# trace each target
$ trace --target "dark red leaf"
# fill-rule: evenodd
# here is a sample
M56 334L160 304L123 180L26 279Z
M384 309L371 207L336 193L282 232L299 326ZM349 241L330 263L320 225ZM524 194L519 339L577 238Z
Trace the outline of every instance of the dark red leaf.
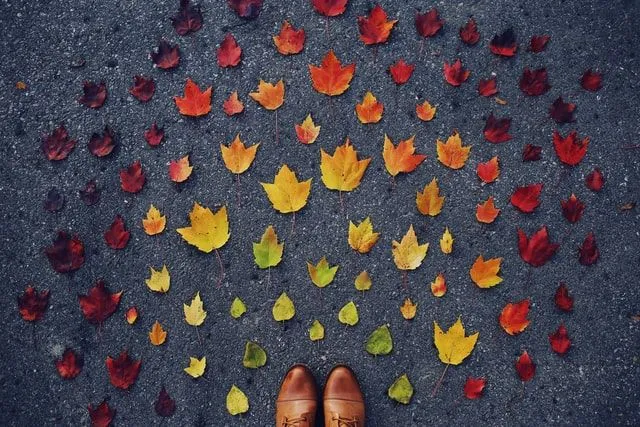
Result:
M581 78L581 86L586 90L594 92L599 90L602 85L602 74L597 72L593 72L590 68L584 72Z
M546 226L542 226L539 230L532 234L531 238L527 237L523 230L518 229L518 245L520 257L529 264L535 267L539 267L543 265L554 255L560 245L558 243L550 243Z
M39 294L33 286L28 285L24 292L17 298L19 312L24 321L35 322L43 318L45 312L48 307L49 299L50 295L49 290L42 290Z
M153 78L147 77L140 75L135 75L134 78L134 86L129 89L129 93L141 102L146 102L150 100L153 96L155 92L155 83Z
M538 96L547 92L551 87L548 82L547 72L545 68L541 68L533 71L528 68L525 68L519 83L520 88L522 92L529 96Z
M534 145L527 143L524 147L522 156L523 162L530 161L537 161L541 159L542 147Z
M516 371L521 381L525 382L530 380L535 376L536 367L526 350L525 350L517 360L515 366Z
M471 17L464 26L460 28L459 33L460 38L465 44L470 45L474 45L478 42L480 37L480 33L478 32L477 27L476 21Z
M575 121L575 119L573 116L576 106L575 104L567 102L567 103L564 102L561 96L555 100L550 108L550 117L554 119L558 123L567 123Z
M470 74L470 70L465 70L462 66L461 60L457 59L453 65L449 65L449 63L445 61L444 64L444 77L447 82L451 85L455 87L459 86L465 81L466 81Z
M48 192L43 205L45 210L51 212L55 212L61 210L64 204L65 199L63 195L59 191L56 187L51 187Z
M165 387L163 386L160 391L157 399L154 406L157 414L162 417L171 417L175 413L176 407L175 401L172 399L166 391Z
M116 413L115 409L110 408L106 400L102 400L104 401L101 403L94 409L90 403L88 406L89 416L90 416L92 427L109 427Z
M593 171L588 174L585 178L585 185L591 190L597 192L601 190L604 184L605 180L603 175L599 168L595 168Z
M577 131L571 131L564 139L557 130L554 130L553 137L553 143L555 151L560 161L566 165L575 166L585 157L589 142L589 137L585 137L581 140L578 138Z
M413 73L415 69L415 65L411 64L407 64L403 59L398 59L394 64L389 67L389 73L391 74L392 78L397 85L403 84L407 82Z
M234 67L238 65L241 60L242 50L231 33L227 33L224 38L217 50L217 62L219 66L224 68L229 67Z
M511 197L511 202L514 207L525 213L532 213L540 204L539 197L543 187L542 182L521 187L517 187Z
M229 7L236 12L239 17L245 19L253 19L257 18L261 10L263 0L227 0ZM346 4L346 0L325 0L317 3L325 3L329 4L342 3ZM314 2L314 6L318 11L318 9ZM335 16L333 15L327 15L330 16ZM343 12L337 13L339 14Z
M67 348L62 355L61 359L55 361L55 365L58 372L61 377L65 379L72 379L78 376L82 370L83 364L83 358L79 355L73 350L69 348Z
M561 205L563 216L571 223L575 223L580 220L584 211L585 205L574 195L576 194L572 194L567 200L561 200Z
M116 311L118 307L121 298L122 292L112 293L106 287L104 281L99 279L94 286L89 291L87 295L78 294L78 298L81 310L86 320L93 324L100 325Z
M511 118L505 118L497 119L492 112L488 118L487 118L483 133L486 140L492 143L499 143L508 141L513 137L509 133L510 126L511 122Z
M74 271L80 268L84 262L84 245L79 239L77 235L70 236L69 234L63 231L59 231L57 236L52 246L46 248L45 253L48 258L51 265L54 270L59 273L65 273Z
M113 131L108 125L105 126L103 134L93 133L90 139L88 146L90 152L97 157L104 157L110 154L113 150L115 146L115 136Z
M490 51L496 55L506 57L512 57L516 54L517 48L517 44L515 35L512 29L508 29L501 34L497 35L493 37L489 45Z
M144 137L147 142L150 146L155 147L159 145L162 141L164 137L164 128L158 128L157 124L154 122L149 129L144 132Z
M106 364L111 384L117 388L123 389L127 389L135 383L141 366L141 360L136 360L131 358L126 350L123 350L115 360L111 356L107 356Z
M83 84L83 94L78 100L79 103L87 107L95 109L101 108L106 99L107 95L107 91L105 83L101 82L98 84L86 80Z
M489 79L485 80L481 79L478 85L478 94L485 97L489 97L498 93L497 84L497 80L494 76Z
M593 232L589 232L579 249L579 260L580 264L588 266L596 263L600 255Z
M569 293L568 289L564 282L560 282L559 286L556 291L554 298L555 303L558 308L564 312L568 312L572 311L573 305L573 299Z
M178 66L180 61L180 53L178 45L171 46L166 40L161 40L158 47L150 53L150 57L153 62L155 67L165 70L172 69Z
M444 24L444 20L440 19L438 12L436 8L433 8L423 14L417 12L415 18L415 26L418 33L420 35L423 37L433 37L440 31Z
M560 324L557 330L553 333L549 335L549 340L552 350L557 353L561 355L565 354L571 346L571 341L568 335L567 330L564 324Z
M545 50L546 46L549 41L551 37L547 35L535 35L531 37L529 50L534 53L539 53Z
M60 124L51 134L43 137L41 145L41 149L46 156L48 160L61 160L65 159L75 146L76 141L70 139L64 124Z
M87 182L84 189L79 189L79 195L82 201L88 206L94 205L94 204L98 203L100 199L100 195L101 191L97 186L95 179L91 179L91 180Z
M121 187L123 191L132 193L136 193L140 191L143 187L145 182L145 177L144 173L142 169L141 162L138 160L133 163L133 164L126 168L120 171L120 175Z
M178 11L171 19L173 27L178 34L182 36L198 31L202 26L202 14L199 5L191 5L189 0L180 0L180 6Z
M106 243L110 248L115 249L123 249L127 244L129 240L130 236L130 231L126 230L123 218L118 214L107 231L104 234L104 238Z
M483 391L486 384L486 379L481 377L479 378L468 377L464 385L463 391L466 398L471 399L477 399L482 397Z

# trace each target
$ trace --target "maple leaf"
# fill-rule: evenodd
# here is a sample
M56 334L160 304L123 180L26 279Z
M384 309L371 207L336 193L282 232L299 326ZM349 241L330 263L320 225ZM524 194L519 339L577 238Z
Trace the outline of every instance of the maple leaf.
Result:
M447 139L446 143L442 142L439 138L436 142L437 146L437 152L438 160L444 165L452 169L459 169L464 166L468 158L472 146L463 146L460 136L457 130L454 130L453 134Z
M443 67L443 71L445 80L452 86L457 87L467 80L470 74L470 71L462 67L462 63L460 59L458 59L451 65L445 61Z
M332 282L339 267L338 265L330 266L325 256L323 256L315 266L311 262L307 261L307 267L308 273L312 281L316 286L320 288L324 288Z
M236 12L239 17L245 19L253 19L257 18L260 12L264 0L227 0L229 7Z
M72 379L78 376L82 370L83 364L83 358L72 349L67 348L63 353L61 358L55 361L55 365L58 372L61 378L68 379Z
M588 266L596 263L600 255L593 232L589 232L588 234L579 248L579 260L580 264Z
M226 397L226 408L230 415L234 416L240 414L246 413L249 409L249 402L247 397L245 393L234 384L233 384L230 389Z
M144 217L142 221L145 233L150 236L159 234L163 232L165 228L166 224L166 216L162 215L160 211L151 203L145 219Z
M563 216L571 223L575 223L579 221L583 213L585 208L585 204L580 201L576 196L573 192L570 197L566 200L560 200Z
M499 160L498 156L494 156L489 161L482 163L478 163L476 171L478 176L482 182L486 184L494 182L498 177L500 173L499 164Z
M500 269L502 258L493 258L485 260L482 255L479 255L470 269L470 275L472 280L478 287L486 289L495 286L503 281L503 278L498 276Z
M480 33L478 32L476 20L471 17L464 26L460 27L459 32L459 36L462 41L466 44L470 46L477 44L480 38Z
M343 145L336 147L333 155L330 155L320 148L321 160L320 168L322 181L328 189L348 192L354 190L359 186L363 176L371 160L370 158L358 160L357 156L357 152L353 147L347 136Z
M107 231L105 231L104 235L104 239L107 245L108 246L113 249L121 249L125 248L129 240L130 236L130 231L126 230L123 218L119 215L117 215Z
M411 224L408 230L399 243L395 240L392 241L392 251L394 262L397 268L401 270L413 270L419 267L426 256L429 245L429 243L419 245L415 232Z
M584 89L588 91L595 92L599 90L602 86L602 74L588 69L583 74L581 78L581 85Z
M192 326L200 326L204 321L208 313L203 309L203 302L198 291L189 305L183 303L183 309L186 323Z
M149 334L149 339L152 345L156 346L160 346L166 341L167 333L163 328L161 324L156 320L153 325Z
M499 143L509 141L513 136L509 134L509 130L511 123L511 118L503 118L497 119L492 112L488 118L487 118L483 133L486 140L492 143Z
M378 102L375 96L369 91L367 91L361 103L355 106L356 115L361 123L364 124L377 123L381 120L384 109L384 105L380 102Z
M372 285L372 281L367 271L366 270L359 273L354 282L355 289L363 292L370 289Z
M100 325L114 313L117 309L122 295L122 291L115 293L111 293L105 284L103 280L99 279L93 287L89 291L87 295L78 294L78 299L82 313L86 320L93 324Z
M130 94L141 102L148 102L153 96L155 92L155 83L153 78L147 77L140 75L136 75L134 78L134 85L129 90Z
M225 245L230 236L228 219L226 206L222 206L215 214L208 208L194 202L194 205L189 215L191 226L180 228L176 230L186 242L194 246L203 252L208 253Z
M136 307L132 306L127 310L125 314L125 318L128 324L131 325L135 324L137 320L138 316L138 311Z
M256 343L251 341L247 341L245 345L245 349L242 362L244 367L251 369L256 369L261 367L265 365L267 361L267 355L264 349L260 345Z
M283 55L292 55L300 53L303 49L305 41L305 31L301 28L298 30L293 27L286 19L282 24L279 34L272 37L274 43L279 53Z
M115 360L111 356L107 356L106 361L106 365L110 381L114 387L122 389L128 389L135 383L141 366L141 360L136 360L131 358L126 350L123 350Z
M389 355L393 349L393 341L391 333L387 324L383 324L374 330L369 336L365 345L365 348L368 353L375 356L380 355Z
M441 251L445 254L451 254L453 250L453 245L454 239L448 227L445 227L445 230L440 240L440 245Z
M604 185L605 180L603 175L599 168L595 168L593 171L588 174L585 178L585 185L591 190L597 192L601 190Z
M570 312L573 308L573 299L569 293L567 286L564 282L560 282L558 287L554 296L554 301L556 306L561 310L565 312Z
M104 127L104 131L102 135L98 133L93 133L88 144L89 151L96 157L104 157L108 155L112 152L115 147L115 135L112 129L108 125Z
M89 108L95 109L99 109L104 103L107 97L107 91L106 86L104 82L97 83L88 81L83 82L83 94L78 100L79 103Z
M360 253L368 253L379 239L380 233L374 232L372 223L369 217L367 217L356 226L353 222L349 221L348 240L350 247Z
M445 333L434 320L434 344L438 350L440 361L446 364L445 370L439 380L436 384L432 393L432 397L435 396L443 380L447 370L450 365L459 365L471 354L476 344L479 334L478 332L465 337L465 331L460 316L457 320Z
M543 183L537 183L515 188L516 189L511 196L510 200L513 206L524 213L531 213L539 206L541 202L539 198L543 187Z
M170 275L166 265L163 265L161 270L156 270L152 267L150 267L150 277L144 280L146 284L149 289L155 292L164 293L168 292L170 285Z
M496 208L494 202L493 196L489 196L489 198L483 203L477 205L476 210L476 218L479 222L487 224L492 223L496 219L500 212L500 209Z
M513 29L509 28L502 33L493 37L489 44L489 48L491 52L498 56L507 57L511 57L515 55L518 48L515 35Z
M417 304L412 302L411 298L406 298L403 303L400 307L400 310L401 314L405 320L411 320L415 317L417 310Z
M422 193L418 191L416 194L416 203L418 211L422 214L434 217L440 213L444 204L445 198L444 196L440 196L437 178L434 177L429 184L425 185L424 189Z
M489 97L494 95L498 93L497 82L497 78L493 77L485 80L481 79L478 84L478 93L480 96Z
M521 355L517 360L515 366L516 371L521 381L525 382L531 380L535 374L536 366L533 362L526 350L524 350Z
M530 161L537 161L541 159L542 147L534 145L527 143L523 149L522 158L523 162Z
M66 273L74 271L80 268L83 264L85 260L84 255L84 245L77 235L72 236L63 231L59 231L52 245L45 249L45 253L49 261L52 268L59 273Z
M220 147L223 160L228 170L236 174L240 174L246 171L250 167L254 160L260 143L255 144L247 148L240 138L240 134L237 134L232 143L227 146L220 144Z
M63 124L61 124L49 135L47 135L42 138L41 149L49 161L56 161L65 159L74 148L76 144L76 140L70 139L68 132Z
M387 14L379 4L376 4L371 10L368 16L358 16L357 20L360 34L360 39L367 45L383 43L387 41L394 26L397 22L397 20L388 20Z
M353 326L357 324L359 320L358 310L354 302L350 301L343 306L339 311L338 316L338 320L342 323L346 325Z
M533 53L539 53L545 50L548 43L551 37L547 35L535 35L531 37L530 42L529 50Z
M227 116L232 116L241 113L244 109L244 105L239 99L237 91L233 91L230 95L223 103L223 110Z
M231 316L235 319L240 318L247 310L247 308L243 301L239 298L237 296L232 302L231 306L229 311Z
M570 132L567 137L563 137L557 130L554 130L553 137L553 143L555 151L560 161L565 164L571 166L577 165L585 156L590 141L589 137L585 137L581 140L578 136L575 130Z
M163 386L160 391L157 399L154 404L155 411L159 416L164 417L171 417L175 413L176 407L175 401L173 400L167 392L164 386Z
M526 235L524 231L518 228L518 246L520 257L529 264L535 267L539 267L545 264L555 253L559 247L559 243L551 243L549 240L547 228L546 226L542 226L539 230L532 234L530 238Z
M532 71L528 68L525 68L519 83L520 88L525 95L532 96L538 96L547 92L551 87L548 82L547 73L546 68L540 68Z
M187 180L191 174L193 169L189 162L189 154L177 160L171 160L169 166L168 170L169 178L174 182L179 183L183 182Z
M425 37L433 37L440 31L443 26L445 21L440 18L438 12L436 8L433 8L428 11L422 14L416 11L415 20L415 24L416 30L420 36Z
M284 248L284 243L278 243L278 238L273 226L269 225L266 229L258 243L254 242L253 247L254 261L259 268L264 269L277 266L281 262Z
M313 88L318 92L330 96L336 96L342 94L347 90L355 72L355 63L349 64L343 66L332 49L323 58L320 66L308 65Z
M179 9L175 15L171 17L172 24L175 30L179 35L184 36L197 31L201 29L202 25L202 14L200 9L200 5L191 5L189 0L180 0L180 5Z
M316 126L312 119L311 114L308 114L304 121L300 124L295 124L295 129L297 137L300 142L304 144L311 144L315 142L320 132L321 126Z
M297 212L305 206L310 193L312 178L302 182L298 181L295 173L285 164L280 169L276 175L273 183L261 183L261 184L274 208L281 213L286 213Z
M51 187L47 193L46 197L43 204L44 209L50 212L56 212L62 209L64 205L65 199L64 195L60 193L60 191L55 187Z
M519 302L506 304L499 317L499 322L504 331L513 336L518 334L524 331L531 322L526 318L529 312L530 302L527 298Z
M203 375L206 368L206 357L204 356L200 359L193 357L189 357L190 361L189 366L183 369L185 372L193 378L198 378Z
M140 160L136 160L136 161L126 168L120 170L120 181L122 190L126 192L132 193L136 193L142 190L146 180L145 176Z
M409 380L407 374L403 374L403 375L396 379L392 385L388 389L387 393L390 398L398 402L406 405L410 403L412 397L414 392L414 389Z
M178 45L171 46L166 40L161 40L158 47L150 53L150 57L154 65L154 67L166 70L172 69L178 66L180 61L180 53Z
M394 81L397 85L401 85L407 82L413 73L415 69L415 64L407 64L403 59L399 59L393 64L388 68L388 70Z
M224 38L217 50L217 62L220 67L225 68L238 66L241 60L242 51L235 38L231 33L227 33Z
M283 80L281 78L274 86L274 84L266 82L260 79L257 91L249 93L249 96L257 102L264 108L268 110L276 110L283 104L285 92L285 88Z
M42 319L49 303L50 294L49 290L43 290L38 293L34 286L28 285L22 295L17 298L18 308L20 315L25 321L34 322Z
M183 97L174 96L174 100L180 114L191 117L197 117L207 115L211 110L211 104L212 88L210 85L206 90L201 91L197 84L189 78L187 78Z
M571 341L568 335L567 329L564 324L560 324L557 330L553 333L549 335L549 340L552 350L560 355L564 355L568 351L571 346Z
M400 141L396 147L386 133L384 137L383 158L386 169L391 176L394 177L400 173L409 173L416 169L428 156L420 154L415 154L415 149L414 144L415 134L406 140Z
M318 319L314 320L310 328L309 329L309 337L311 341L318 341L324 339L325 331L324 332L324 327L320 321L319 323Z
M109 427L116 413L115 409L110 408L105 398L95 409L90 403L88 406L89 418L90 418L92 427Z
M432 281L430 285L431 291L433 296L438 298L443 296L446 294L447 288L445 276L440 272L435 278L433 282Z
M554 119L559 124L563 123L567 123L575 121L573 114L576 108L576 104L568 102L564 103L562 96L559 96L553 103L550 108L549 113L550 117Z
M159 145L162 141L164 137L164 128L158 128L157 124L154 122L149 129L144 132L144 137L147 142L151 147L155 147Z
M348 0L311 0L312 5L315 10L319 13L328 17L332 17L340 15L345 11Z
M465 383L463 388L463 392L466 398L471 400L476 399L482 397L483 391L486 384L486 378L478 378L468 377Z
M425 121L431 121L435 117L436 111L436 107L432 106L429 102L425 100L422 104L416 104L416 115L420 120Z

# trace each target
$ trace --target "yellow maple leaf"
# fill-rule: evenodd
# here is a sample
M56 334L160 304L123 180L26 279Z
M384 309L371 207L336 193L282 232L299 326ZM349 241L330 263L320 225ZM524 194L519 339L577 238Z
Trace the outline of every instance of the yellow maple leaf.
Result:
M228 240L230 236L226 206L223 206L219 211L214 214L210 209L202 206L195 202L192 210L189 214L191 225L190 227L179 228L176 230L186 242L196 247L203 252L208 253L223 246Z
M478 338L479 334L478 332L469 336L465 336L465 332L460 316L455 323L445 333L434 320L434 343L439 353L439 357L442 362L448 365L459 365L464 359L470 355L474 348Z
M390 175L394 177L400 173L405 173L412 172L426 159L427 155L415 154L415 149L414 144L415 134L406 140L400 141L396 147L389 137L385 133L384 137L383 156L385 167Z
M502 258L496 258L484 260L482 255L479 255L470 270L470 275L474 283L481 288L489 288L495 286L504 280L498 275Z
M447 139L446 144L439 139L437 139L437 152L438 160L444 165L452 169L459 169L464 166L468 158L472 146L462 146L462 141L458 132L454 131L452 135Z
M161 324L156 320L151 329L149 333L149 339L151 343L156 346L162 345L165 341L167 336L167 332L163 328Z
M417 192L416 197L416 204L419 211L422 215L436 216L440 213L444 204L445 196L440 196L438 183L436 178L434 177L428 185L425 185L423 192Z
M227 146L223 144L220 144L221 154L226 168L233 173L240 174L246 171L252 164L255 158L257 150L260 145L260 143L247 147L240 138L240 134L237 134L232 143Z
M264 108L268 110L276 110L283 104L285 92L285 88L283 80L281 79L275 84L266 82L261 79L260 78L257 91L249 93L249 96L257 102Z
M361 253L368 253L376 243L378 241L380 233L374 232L373 229L373 225L369 217L367 217L356 226L353 222L349 221L348 238L348 242L351 248Z
M399 270L413 270L419 267L426 256L429 245L428 243L421 245L418 244L418 240L412 225L411 224L408 230L399 243L393 239L392 244L392 252L395 264Z
M169 290L170 286L170 274L165 264L161 270L156 270L152 267L150 267L150 272L151 276L147 279L144 280L149 289L155 292L165 293Z
M142 220L145 233L149 235L155 235L160 233L165 230L166 222L166 216L161 215L161 213L152 203L147 212L146 218Z
M449 254L452 252L454 239L448 227L446 227L442 237L440 240L440 245L441 251L445 254Z
M206 366L206 357L202 357L200 360L194 357L190 357L190 363L188 367L183 370L192 377L195 378L201 377L204 373Z
M328 189L342 191L351 191L358 187L365 172L371 160L370 158L358 160L356 151L351 144L348 136L343 145L336 147L333 157L320 148L321 156L321 165L322 181Z
M295 212L301 209L306 205L308 197L310 193L312 177L305 181L298 181L295 173L285 164L280 169L276 175L273 183L261 183L270 201L275 209L282 213L286 213Z
M315 142L319 135L322 126L316 126L312 118L310 113L307 116L301 124L295 124L295 129L297 137L300 142L304 144L311 144Z
M207 316L207 312L203 308L203 302L201 299L199 292L198 291L192 300L190 305L184 304L183 305L185 320L189 325L194 326L198 326L202 324Z
M417 310L417 304L413 303L411 299L407 297L404 301L404 302L400 308L400 311L403 317L407 320L411 320L415 317Z

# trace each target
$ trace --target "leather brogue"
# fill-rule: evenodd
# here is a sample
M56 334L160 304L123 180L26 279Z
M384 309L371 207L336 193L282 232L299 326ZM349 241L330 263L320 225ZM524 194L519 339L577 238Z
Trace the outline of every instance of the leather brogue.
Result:
M342 365L338 365L332 369L327 378L323 394L323 410L325 423L325 427L365 427L365 408L363 395L361 391L356 377L352 370L346 366Z
M282 382L276 403L276 427L313 427L315 426L318 397L316 385L314 377L310 370L304 365L297 364L289 369Z

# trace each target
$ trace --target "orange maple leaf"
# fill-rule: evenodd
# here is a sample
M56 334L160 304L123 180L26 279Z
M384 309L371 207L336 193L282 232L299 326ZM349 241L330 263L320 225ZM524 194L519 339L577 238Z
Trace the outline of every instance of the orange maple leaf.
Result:
M387 20L387 15L383 8L378 3L370 12L369 16L358 16L358 23L360 34L360 39L367 45L377 44L386 42L390 35L390 32L398 20Z
M476 212L476 217L479 222L488 224L493 222L496 219L500 212L500 209L497 209L494 204L494 199L492 195L483 203L477 205Z
M452 169L459 169L464 166L468 158L471 146L462 146L462 141L457 130L447 139L446 144L439 139L437 141L437 150L438 160L444 165Z
M187 155L182 158L178 160L174 160L170 161L169 168L169 176L171 181L179 183L187 180L191 174L193 169L189 162L189 155Z
M297 137L300 142L304 144L310 144L314 143L319 135L322 126L316 126L312 119L311 114L308 114L304 121L300 124L295 124L295 129Z
M407 173L414 170L425 160L427 156L422 154L414 154L415 150L414 143L415 135L404 141L400 141L396 147L385 133L384 140L383 157L387 171L394 177L402 172Z
M239 99L237 91L233 91L230 95L223 103L223 110L227 116L232 116L241 113L244 109L244 105Z
M210 85L205 91L201 91L196 83L189 78L187 78L183 97L175 96L174 100L179 111L183 115L193 117L202 116L208 114L211 110L211 104L212 88Z
M249 93L249 96L257 102L264 108L268 110L276 110L282 105L284 101L285 87L282 78L275 85L264 81L260 78L257 91Z
M498 156L495 156L488 161L477 165L477 174L480 179L487 184L495 181L498 177L500 172L499 167L499 161Z
M273 41L279 53L283 55L290 55L300 53L304 47L305 37L305 33L304 29L296 30L289 22L285 20L278 35L273 36Z
M319 66L309 64L309 69L313 87L317 91L326 95L335 96L342 94L347 90L355 72L355 63L343 66L331 49L325 56Z
M360 122L364 124L376 123L380 121L382 117L384 106L381 102L378 102L375 96L369 91L365 95L361 104L356 104L355 108L356 114Z
M499 317L499 322L502 328L510 335L516 335L524 331L531 322L526 318L529 312L530 302L527 298L519 302L506 304Z
M431 121L435 116L436 111L436 107L434 107L427 101L425 101L421 104L416 105L416 115L420 120L425 121Z

